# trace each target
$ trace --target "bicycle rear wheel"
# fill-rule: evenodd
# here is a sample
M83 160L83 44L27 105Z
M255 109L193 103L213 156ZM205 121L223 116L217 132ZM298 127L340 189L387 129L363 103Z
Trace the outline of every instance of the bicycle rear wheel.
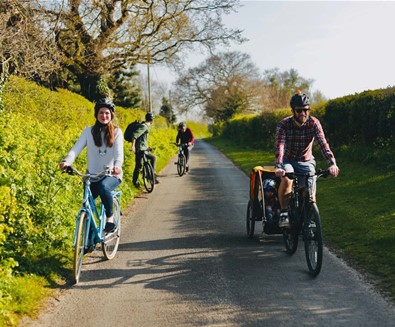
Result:
M252 238L254 236L255 222L255 218L253 215L253 207L250 201L248 203L247 209L246 220L246 224L247 234L249 238Z
M291 204L289 208L289 214L290 224L291 224L290 228L283 228L283 236L284 242L286 249L286 253L293 255L296 251L298 246L299 236L299 220L297 215L296 210Z
M152 166L151 165L149 162L145 162L143 166L143 180L145 188L146 189L148 193L151 193L153 191L155 183L155 177Z
M81 212L79 217L77 220L78 222L76 228L76 233L74 253L73 274L74 283L77 284L79 280L82 267L85 245L85 241L87 233L87 222L88 216L87 218L86 212Z
M110 260L115 257L119 245L121 232L121 216L120 203L118 197L114 197L113 204L114 222L116 226L116 228L114 232L108 233L105 237L103 242L102 243L102 250L104 255L106 259Z
M181 155L178 155L177 167L177 171L179 176L183 176L185 174L186 168L186 158L184 154L179 154Z
M310 207L305 225L304 232L304 239L305 251L306 259L309 271L312 276L317 276L320 272L322 267L323 253L323 242L322 235L321 222L318 208L316 204L312 203Z

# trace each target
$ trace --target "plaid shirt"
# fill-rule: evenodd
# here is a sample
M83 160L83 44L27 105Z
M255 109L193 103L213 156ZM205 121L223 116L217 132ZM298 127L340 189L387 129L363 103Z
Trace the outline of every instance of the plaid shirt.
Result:
M276 135L275 139L276 143L276 165L282 166L284 160L307 161L315 158L312 154L312 149L314 140L318 144L323 156L329 165L335 164L335 158L327 142L321 125L318 119L310 116L306 123L300 127L296 126L292 115L281 120L278 124L276 130Z

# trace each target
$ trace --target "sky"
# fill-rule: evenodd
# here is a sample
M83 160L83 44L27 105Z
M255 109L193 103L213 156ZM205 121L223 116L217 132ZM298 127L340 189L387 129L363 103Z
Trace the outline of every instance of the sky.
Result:
M302 78L313 79L312 89L321 91L325 97L331 99L361 92L395 85L395 1L241 1L242 7L238 8L236 13L224 16L223 20L226 26L243 30L243 36L250 40L241 45L234 45L221 51L240 51L250 55L253 63L262 71L277 68L281 71L296 69ZM170 84L176 79L176 75L166 69L153 66L150 70L151 78ZM189 56L186 67L196 67L207 58L207 55Z

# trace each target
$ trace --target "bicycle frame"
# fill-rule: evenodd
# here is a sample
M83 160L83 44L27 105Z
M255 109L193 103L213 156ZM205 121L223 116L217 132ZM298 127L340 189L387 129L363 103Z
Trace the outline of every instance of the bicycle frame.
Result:
M91 236L88 232L85 237L84 245L88 245L90 240L92 244L100 243L104 241L104 228L106 221L104 206L101 202L100 207L100 213L99 211L90 189L90 178L87 178L84 182L84 194L81 207L77 215L76 220L76 227L78 226L80 217L82 212L85 212L88 218L86 228L88 231L92 231ZM73 242L73 246L76 246L76 233L75 233ZM115 191L113 195L120 196L120 191ZM90 235L91 239L89 240Z

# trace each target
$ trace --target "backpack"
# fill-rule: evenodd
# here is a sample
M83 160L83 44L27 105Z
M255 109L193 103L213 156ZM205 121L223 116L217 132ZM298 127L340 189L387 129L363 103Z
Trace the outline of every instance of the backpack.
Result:
M133 133L135 132L140 125L142 123L138 120L135 120L135 121L129 124L126 129L124 135L124 139L129 142L132 142Z

